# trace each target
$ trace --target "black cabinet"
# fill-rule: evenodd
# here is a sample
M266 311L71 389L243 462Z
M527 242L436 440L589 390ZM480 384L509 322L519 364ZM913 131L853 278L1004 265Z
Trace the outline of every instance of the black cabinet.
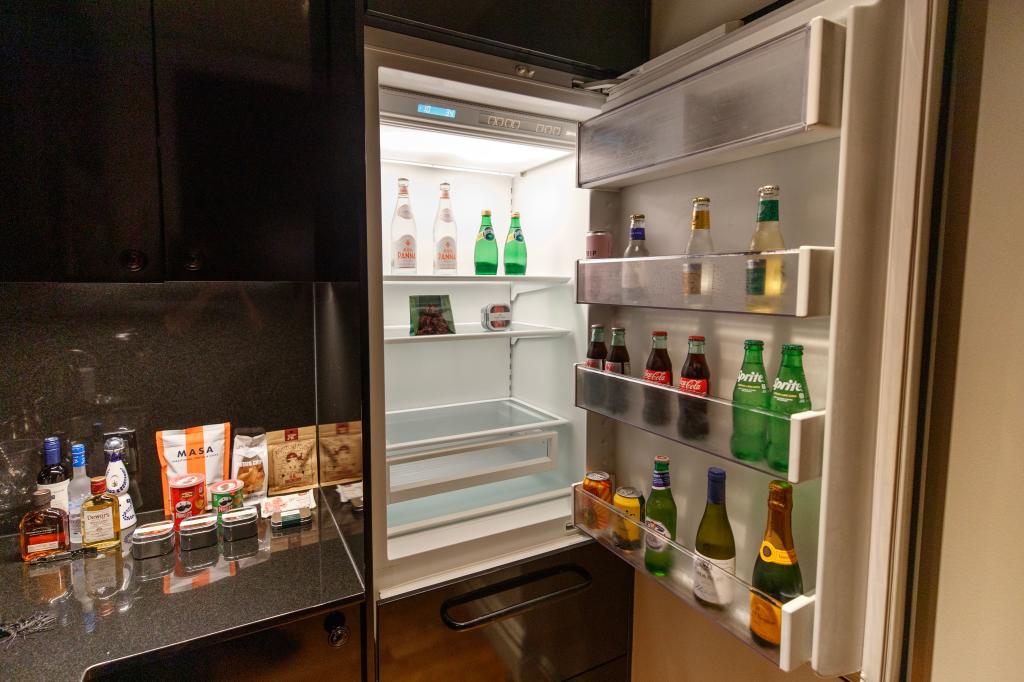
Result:
M472 0L445 0L441 2L425 2L421 0L366 0L367 24L520 60L525 62L597 78L618 76L648 59L650 0L523 0L513 4Z
M0 196L0 281L151 281L163 278L150 9L149 0L33 0L29 2L5 2L0 8L0 157L6 180Z

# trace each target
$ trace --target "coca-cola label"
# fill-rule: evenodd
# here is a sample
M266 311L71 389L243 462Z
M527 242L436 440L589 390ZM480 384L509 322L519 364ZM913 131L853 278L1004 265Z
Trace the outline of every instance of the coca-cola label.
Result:
M435 251L435 263L439 269L456 269L456 243L454 238L450 236L445 236L437 241Z
M708 379L701 379L681 377L680 379L679 386L680 391L691 394L700 395L706 395L708 391Z
M611 362L606 360L603 367L605 371L620 374L630 374L630 362Z
M669 372L657 370L646 369L644 370L643 379L646 381L667 385L671 385L671 377Z
M585 365L590 368L598 369L602 369L604 361L600 359L592 358L588 357L585 362Z
M401 236L393 242L392 249L392 261L395 267L416 269L416 240L414 236L407 234Z

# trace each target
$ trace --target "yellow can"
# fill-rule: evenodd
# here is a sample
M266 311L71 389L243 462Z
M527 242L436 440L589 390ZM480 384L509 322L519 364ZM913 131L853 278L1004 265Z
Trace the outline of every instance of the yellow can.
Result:
M612 526L612 538L615 545L623 549L637 549L641 547L643 534L640 526L643 522L644 506L644 498L639 491L631 487L619 487L613 498L613 506L635 522L630 522L616 514Z

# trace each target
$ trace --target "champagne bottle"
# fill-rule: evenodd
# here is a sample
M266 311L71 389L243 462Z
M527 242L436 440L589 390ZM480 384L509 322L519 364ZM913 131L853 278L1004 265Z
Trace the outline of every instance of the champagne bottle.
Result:
M787 482L776 480L769 483L767 526L753 570L752 586L758 590L750 592L750 629L754 640L763 645L777 647L781 641L781 604L803 594L802 578L793 542L791 526L792 486ZM770 601L761 595L766 595L776 601Z
M699 525L695 541L696 558L694 568L694 595L703 603L714 606L728 606L733 600L733 580L728 576L735 573L735 543L727 513L725 499L726 472L722 468L712 467L708 469L708 487L706 507Z
M645 565L648 571L657 576L667 576L673 564L673 550L663 538L676 539L677 508L671 492L669 472L669 458L663 455L655 456L654 472L652 479L652 490L646 504L645 523L651 532L646 533Z

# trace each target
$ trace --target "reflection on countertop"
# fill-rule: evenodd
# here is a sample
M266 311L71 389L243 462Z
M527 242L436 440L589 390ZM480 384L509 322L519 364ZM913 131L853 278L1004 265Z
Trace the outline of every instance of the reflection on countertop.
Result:
M145 654L160 656L160 650L240 634L239 628L258 629L261 621L284 618L363 599L362 560L362 519L340 502L334 488L316 491L317 503L311 524L282 530L272 529L268 520L260 519L258 536L190 551L175 550L169 554L139 561L131 558L130 543L90 558L31 566L19 560L16 535L0 538L0 583L4 591L2 620L13 621L40 612L50 612L58 621L52 630L16 639L0 650L5 677L16 679L79 680L88 674L117 670L117 663ZM158 520L158 514L143 514L140 523Z

